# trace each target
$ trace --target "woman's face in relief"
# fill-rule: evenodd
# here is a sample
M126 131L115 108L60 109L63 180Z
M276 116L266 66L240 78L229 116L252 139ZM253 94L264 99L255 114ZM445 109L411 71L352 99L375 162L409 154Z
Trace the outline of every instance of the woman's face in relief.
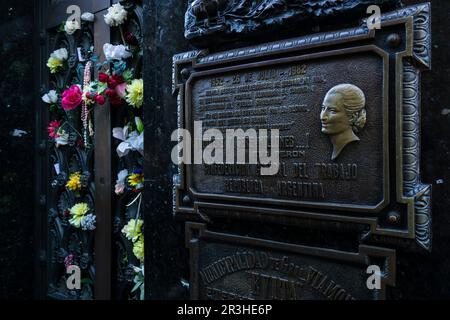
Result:
M350 121L347 115L345 108L341 102L342 96L339 94L327 94L324 100L320 116L321 121L322 125L322 132L329 135L335 135L344 132L350 128Z

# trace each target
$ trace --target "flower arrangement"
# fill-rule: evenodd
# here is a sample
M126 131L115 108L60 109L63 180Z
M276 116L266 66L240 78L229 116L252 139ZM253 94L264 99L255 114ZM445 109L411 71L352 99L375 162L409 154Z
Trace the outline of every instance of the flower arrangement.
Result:
M105 23L112 27L117 27L121 41L112 43L105 43L103 47L104 61L100 61L91 48L82 55L77 67L78 82L62 82L60 78L75 79L75 77L62 77L59 73L68 69L67 64L69 53L66 48L60 48L52 52L47 62L50 72L57 81L52 81L56 87L42 96L42 102L49 106L53 121L48 124L47 130L50 138L58 148L70 146L86 153L91 146L89 136L93 137L94 129L90 116L92 109L102 106L117 108L119 114L123 114L123 120L112 132L113 136L119 140L117 151L119 167L114 191L116 195L131 200L123 208L124 225L121 231L124 236L123 240L131 242L132 248L123 259L132 267L135 273L134 286L130 293L140 290L140 298L144 299L144 237L143 233L144 223L141 210L142 194L144 187L144 175L142 171L144 150L144 125L141 118L144 101L144 84L141 74L132 66L142 54L139 34L123 31L130 16L127 10L120 2L110 7L104 17ZM89 191L82 182L81 167L57 168L57 175L61 171L71 172L65 184L66 192L72 193L70 197L71 204L64 207L72 207L61 213L63 220L79 232L88 232L96 229L96 216L89 204L82 200ZM93 22L97 16L89 12L84 12L80 20L63 21L59 30L69 36L74 35L88 23ZM71 254L64 259L64 265L73 265L78 258ZM98 72L98 79L92 79L91 73L96 68ZM79 77L84 71L84 78Z

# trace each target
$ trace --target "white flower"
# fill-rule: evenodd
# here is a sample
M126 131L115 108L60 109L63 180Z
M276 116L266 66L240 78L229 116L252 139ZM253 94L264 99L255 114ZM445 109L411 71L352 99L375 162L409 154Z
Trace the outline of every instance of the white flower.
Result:
M69 134L65 133L65 131L61 131L63 132L58 132L58 137L55 138L56 145L57 147L64 146L68 145L69 141Z
M76 20L67 20L64 28L66 33L70 35L74 34L77 30L81 29L80 23Z
M114 45L107 43L103 45L103 49L105 56L107 60L119 60L126 59L132 56L132 52L128 51L128 47L127 47L123 45Z
M49 92L42 97L42 101L48 104L52 104L57 103L58 99L58 96L55 90L50 90Z
M117 139L124 141L117 147L117 152L119 157L123 157L127 155L131 151L136 151L143 155L144 155L144 133L139 134L138 132L134 131L128 134L128 127L122 128L113 128L113 136Z
M117 182L119 184L125 184L125 181L128 176L128 174L129 174L127 169L125 169L123 170L118 173L118 177Z
M56 50L52 53L50 57L61 61L64 61L68 59L68 52L66 48L62 48L57 50Z
M118 26L124 23L127 19L127 12L124 7L120 4L114 4L114 5L108 9L108 13L104 16L104 19L107 24L112 27Z
M84 21L90 22L94 22L95 18L95 15L94 14L89 12L86 12L81 15L81 19Z

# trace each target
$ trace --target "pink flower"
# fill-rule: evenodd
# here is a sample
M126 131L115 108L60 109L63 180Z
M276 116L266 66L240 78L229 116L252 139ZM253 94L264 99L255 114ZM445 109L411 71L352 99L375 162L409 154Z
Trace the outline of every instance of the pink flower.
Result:
M75 257L72 253L71 255L68 255L64 260L65 267L67 268L73 264Z
M124 193L125 189L125 185L120 183L119 183L115 185L115 191L116 195L120 195Z
M124 98L125 98L125 97L127 93L126 92L127 84L126 82L121 84L120 84L116 86L115 90L119 97Z
M133 45L138 45L138 41L136 37L133 33L129 32L126 32L124 36L125 36L125 39L128 44Z
M69 89L65 90L62 95L62 106L64 110L72 110L76 108L81 104L82 100L82 92L79 86L75 85L72 85Z
M49 136L54 139L58 138L60 136L57 133L58 130L61 125L61 121L53 121L51 122L50 123L48 129Z

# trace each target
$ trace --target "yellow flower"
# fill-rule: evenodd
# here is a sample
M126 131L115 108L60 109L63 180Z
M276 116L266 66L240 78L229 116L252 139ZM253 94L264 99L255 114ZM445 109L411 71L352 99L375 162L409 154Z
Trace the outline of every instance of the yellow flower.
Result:
M127 93L126 98L127 103L134 107L139 108L143 105L143 80L141 79L137 79L132 81L132 83L128 85L126 89Z
M64 66L63 61L58 59L54 57L50 57L48 60L47 65L50 69L50 71L53 75L54 74L60 71L63 67Z
M133 248L133 252L137 259L139 259L142 263L144 260L144 255L145 257L144 248L144 241L142 237L140 237L138 241L134 243Z
M71 212L72 217L69 222L73 226L77 228L81 228L81 223L85 215L89 212L90 209L87 203L78 203L70 209L70 214Z
M140 238L142 237L142 228L144 221L140 219L136 221L135 219L131 219L126 226L122 229L122 233L126 236L127 239L132 241L135 242Z
M128 180L129 184L133 187L139 187L143 184L144 180L144 174L139 171L137 171L129 176Z
M66 185L67 188L72 191L77 191L81 189L82 188L81 181L81 176L80 172L77 172L70 175L69 180Z

